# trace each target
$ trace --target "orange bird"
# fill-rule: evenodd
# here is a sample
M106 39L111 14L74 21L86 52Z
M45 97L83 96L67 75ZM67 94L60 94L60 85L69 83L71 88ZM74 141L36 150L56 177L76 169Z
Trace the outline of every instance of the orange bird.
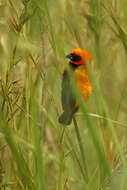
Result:
M92 86L89 78L88 71L86 63L86 60L88 60L91 62L92 62L92 58L89 52L86 50L78 48L72 50L70 54L65 57L69 58L69 65L76 82L77 88L78 88L80 93L84 100L85 101L87 101L89 98L92 92ZM65 69L63 74L62 85L62 92L61 99L62 103L63 111L62 115L59 118L59 122L64 125L68 125L71 124L71 123L73 116L78 109L78 103L76 100L75 94L74 94L71 83L69 74L67 69Z

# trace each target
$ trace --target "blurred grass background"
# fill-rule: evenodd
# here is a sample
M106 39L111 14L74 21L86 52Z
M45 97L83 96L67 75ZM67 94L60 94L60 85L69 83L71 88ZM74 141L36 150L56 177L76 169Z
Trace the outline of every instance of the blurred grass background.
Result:
M82 0L78 1L66 0L56 0L55 2L51 0L0 0L0 106L0 189L13 190L86 190L108 190L112 189L117 190L127 190L127 168L126 164L127 148L127 113L127 92L126 88L127 80L127 20L126 1L109 0ZM90 75L93 85L93 93L89 101L85 105L75 88L81 108L77 114L72 125L65 128L58 123L58 118L62 110L60 98L61 98L61 84L62 74L68 60L65 57L71 50L78 47L86 49L91 53L93 60L93 68L89 68Z

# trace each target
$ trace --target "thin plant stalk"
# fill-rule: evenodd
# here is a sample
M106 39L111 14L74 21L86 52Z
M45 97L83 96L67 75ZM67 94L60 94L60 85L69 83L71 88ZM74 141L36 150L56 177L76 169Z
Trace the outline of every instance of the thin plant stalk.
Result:
M81 140L80 132L79 131L77 122L74 116L73 117L73 121L75 129L75 131L78 142L81 154L82 161L85 173L86 181L87 183L88 181L88 170L86 162L84 150Z

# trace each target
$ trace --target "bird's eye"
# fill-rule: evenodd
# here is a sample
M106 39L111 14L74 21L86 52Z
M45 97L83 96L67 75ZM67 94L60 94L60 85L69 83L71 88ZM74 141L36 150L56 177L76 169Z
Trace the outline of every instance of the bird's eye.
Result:
M81 61L82 58L80 58L82 57L76 54L72 54L71 52L70 57L71 61L73 61L77 62Z

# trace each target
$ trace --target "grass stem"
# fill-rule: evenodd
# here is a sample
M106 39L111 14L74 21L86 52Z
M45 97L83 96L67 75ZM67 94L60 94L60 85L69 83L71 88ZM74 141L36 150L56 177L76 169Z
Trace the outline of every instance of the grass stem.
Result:
M88 184L88 170L85 157L84 148L81 141L81 138L77 123L76 119L74 118L76 117L73 117L73 121L75 129L75 131L78 142L80 150L82 161L82 165L84 169L86 181Z

